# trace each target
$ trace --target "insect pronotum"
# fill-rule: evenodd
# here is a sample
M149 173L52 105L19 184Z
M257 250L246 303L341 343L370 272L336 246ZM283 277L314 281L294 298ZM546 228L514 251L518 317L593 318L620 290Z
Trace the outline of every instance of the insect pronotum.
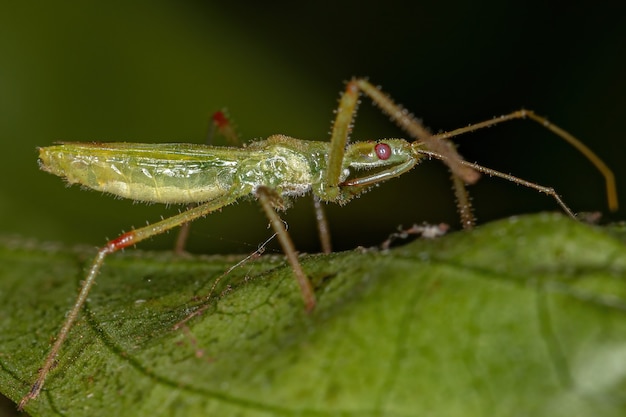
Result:
M462 223L465 228L471 228L474 221L465 185L475 183L481 173L502 178L550 195L568 216L575 218L575 214L552 188L546 187L463 160L448 138L515 119L529 118L568 142L588 158L605 177L609 207L613 211L618 205L614 177L609 168L584 144L567 132L528 110L520 110L443 134L431 134L419 121L366 79L353 79L348 82L339 102L329 142L307 141L281 135L275 135L241 148L186 144L93 143L63 143L38 149L40 169L65 178L69 182L137 201L165 203L198 204L176 215L121 235L99 249L74 302L30 390L19 403L19 409L38 396L62 346L83 306L107 255L178 226L185 224L228 205L245 196L252 195L259 201L278 238L299 285L306 310L311 311L316 304L314 290L301 266L294 246L276 209L284 209L289 204L283 200L312 192L316 205L324 251L330 251L330 241L319 201L344 204L374 185L403 174L411 169L425 158L436 158L444 161L451 171ZM366 95L413 140L391 139L348 143L349 137L361 92Z

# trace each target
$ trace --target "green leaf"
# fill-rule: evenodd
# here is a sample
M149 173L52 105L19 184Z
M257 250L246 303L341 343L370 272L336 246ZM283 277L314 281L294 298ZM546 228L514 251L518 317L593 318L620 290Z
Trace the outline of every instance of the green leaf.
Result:
M619 416L626 407L626 250L620 234L581 224L556 215L536 215L491 223L471 232L457 232L436 240L421 240L390 251L365 250L303 257L303 265L315 284L319 306L312 315L306 315L290 270L279 257L261 257L229 272L208 304L204 300L214 280L241 258L199 256L184 258L165 253L147 253L132 250L109 257L79 321L62 350L41 396L27 405L31 415L104 416L434 416ZM7 239L0 246L0 390L15 402L26 393L70 304L93 251L73 250ZM172 327L205 304L209 307L180 330Z

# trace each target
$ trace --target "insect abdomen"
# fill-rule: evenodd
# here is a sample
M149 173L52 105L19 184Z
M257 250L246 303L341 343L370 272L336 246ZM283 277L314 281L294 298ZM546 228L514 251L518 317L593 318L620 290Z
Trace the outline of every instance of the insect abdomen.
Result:
M178 158L157 158L123 154L123 152L112 152L108 149L99 150L97 147L78 144L65 144L39 149L40 165L43 170L65 178L71 184L79 184L92 189L110 193L120 197L141 201L165 203L190 203L207 201L222 195L230 190L233 180L234 165L224 161L217 164L208 157L207 161L195 160L186 160Z

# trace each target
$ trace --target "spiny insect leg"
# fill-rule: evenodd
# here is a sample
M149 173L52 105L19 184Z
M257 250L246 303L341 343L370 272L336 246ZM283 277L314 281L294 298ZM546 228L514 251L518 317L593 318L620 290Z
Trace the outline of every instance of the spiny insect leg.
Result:
M205 203L176 215L138 229L128 232L109 242L99 250L81 287L79 294L67 316L43 365L38 372L38 376L30 391L20 402L18 406L20 410L32 399L36 398L40 394L50 370L54 367L57 356L84 304L107 255L151 237L206 215L235 201L241 195L229 195Z
M297 282L298 282L305 305L306 310L309 312L313 310L316 303L314 291L310 281L304 272L300 264L296 250L282 220L275 211L274 207L281 198L271 189L262 186L257 188L256 195L276 234L287 258L293 270Z

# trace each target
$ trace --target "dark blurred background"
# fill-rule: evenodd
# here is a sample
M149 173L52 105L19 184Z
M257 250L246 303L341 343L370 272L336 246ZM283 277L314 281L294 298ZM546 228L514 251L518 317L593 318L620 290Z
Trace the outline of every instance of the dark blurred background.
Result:
M80 141L203 142L211 112L226 106L244 139L252 139L282 133L305 139L327 140L332 116L343 81L355 75L368 77L422 119L434 131L448 130L523 107L535 110L582 139L615 170L622 201L626 205L624 118L626 110L626 22L624 10L596 3L416 1L310 3L302 2L217 2L152 0L128 2L41 2L38 6L25 2L4 5L0 18L0 157L0 232L54 241L99 245L123 231L177 212L177 207L137 204L63 186L62 180L37 170L35 147L61 140ZM457 139L460 151L469 160L555 188L574 211L607 211L603 179L587 160L561 140L530 121L518 121ZM329 207L331 230L338 250L378 244L399 226L426 221L459 226L447 172L440 162L430 161L401 178L381 186L344 207ZM271 233L257 204L244 201L193 225L190 250L201 253L250 252ZM485 178L471 189L480 223L516 214L559 209L550 197L501 180ZM295 242L301 251L318 250L310 198L302 198L286 216ZM353 140L403 136L367 102L362 103ZM171 233L147 243L144 248L171 248L175 236ZM624 210L604 218L623 219Z

